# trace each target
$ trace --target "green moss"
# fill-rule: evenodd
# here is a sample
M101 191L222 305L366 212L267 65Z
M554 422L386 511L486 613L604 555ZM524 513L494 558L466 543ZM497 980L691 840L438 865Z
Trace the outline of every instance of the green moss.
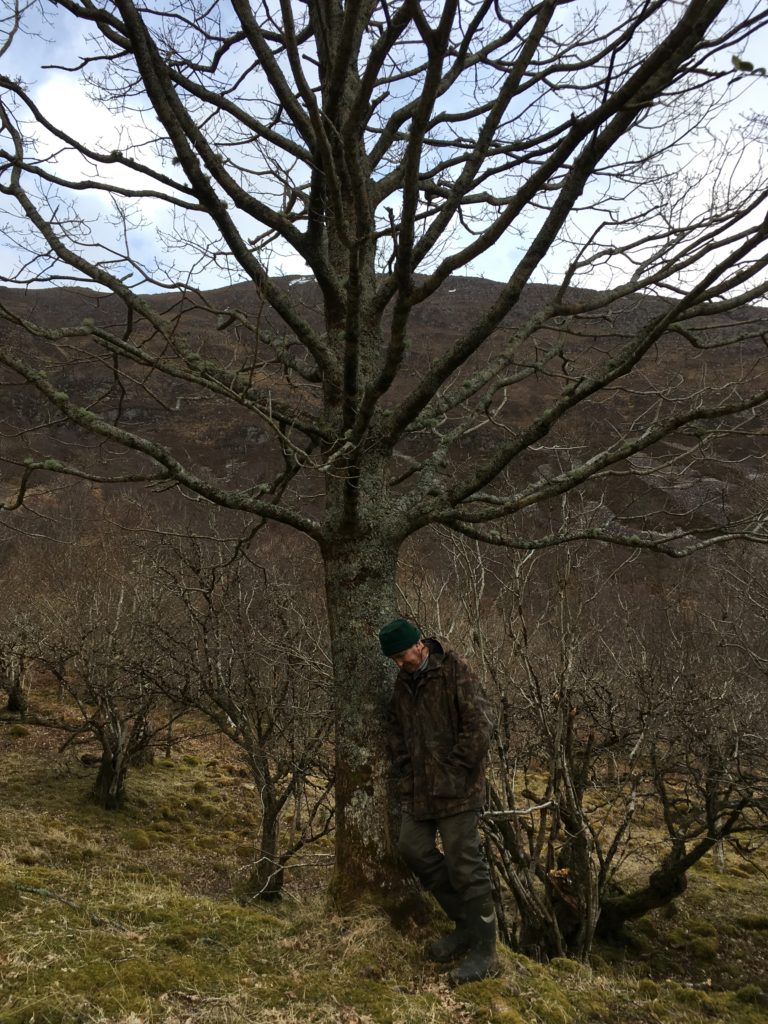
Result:
M204 988L213 993L219 992L218 978L220 971L215 964L198 956L192 957L168 954L150 962L145 959L133 958L113 961L104 959L83 964L81 968L68 972L60 982L60 988L66 992L74 993L99 991L99 1006L107 1013L119 1012L125 1004L136 1006L144 998L161 996L171 990L196 990Z
M493 1024L530 1024L531 1018L527 1014L523 1015L510 991L508 983L501 979L496 979L463 986L460 991L462 1001L478 1012L474 1019L484 1021L493 1021Z
M701 920L694 920L688 924L688 930L695 935L702 936L715 936L718 934L718 930L711 921Z
M731 874L737 878L748 878L754 875L760 871L759 867L747 861L742 861L741 863L734 866L731 870Z
M650 979L641 979L638 983L637 988L638 994L647 999L656 999L659 994L659 987L657 983Z
M11 726L7 731L8 735L13 738L21 738L29 736L30 730L25 726L17 723Z
M626 929L623 935L623 941L626 948L634 957L643 956L647 957L651 955L655 947L652 938L642 932L638 931L636 927L630 930Z
M192 926L188 926L166 933L161 940L164 945L180 951L188 951L200 938L200 931Z
M67 859L72 863L81 863L86 864L98 860L102 852L91 846L85 846L79 849L67 851Z
M718 1009L718 1001L708 992L688 986L671 984L669 988L675 1002L684 1006L707 1013L716 1013Z
M551 1001L538 998L531 1001L531 1008L537 1019L543 1024L573 1024L574 1018L572 1009L563 1005L558 1001Z
M253 859L260 822L256 814L224 833L219 803L212 828L180 802L206 795L193 787L202 770L190 764L184 773L152 768L135 784L144 801L115 816L83 804L81 775L60 777L47 762L36 765L29 743L22 757L9 743L0 754L0 773L13 757L18 767L3 775L5 800L0 825L0 963L4 964L0 1020L6 1024L59 1024L194 1021L211 1024L226 1020L385 1024L562 1024L649 1024L652 1020L668 1024L764 1024L763 996L754 981L765 952L766 917L753 912L766 904L763 877L725 878L730 898L719 896L720 876L702 874L681 898L679 920L668 923L660 911L630 929L655 944L659 961L638 960L636 946L622 946L609 961L597 954L589 965L558 959L545 966L499 947L503 976L450 991L445 970L424 962L425 927L397 932L383 914L364 908L344 919L333 913L323 899L301 879L300 900L265 907L257 901L239 907L216 874L220 856L203 851L220 847ZM643 977L658 966L658 978L682 977L693 964L700 978L702 959L694 953L696 940L715 941L721 937L724 955L705 967L716 987L723 984L736 992L701 991ZM77 904L77 910L47 896L17 893L15 881L55 892ZM146 831L152 846L138 856L125 845L127 831ZM21 869L14 858L25 852L41 859ZM219 779L208 775L211 804L218 800ZM682 955L665 944L670 927L677 935ZM86 911L113 924L94 928ZM176 823L163 809L180 808ZM733 929L738 947L725 937Z
M174 830L173 824L166 820L157 820L157 819L152 822L152 829L159 833L172 833Z
M556 957L551 960L549 964L550 968L561 974L567 974L574 975L579 973L582 969L582 965L578 962L572 959Z
M609 1002L604 999L600 993L596 992L590 995L581 995L573 1001L577 1009L576 1021L597 1021L614 1023L615 1015Z
M750 1004L760 1002L763 994L761 988L757 985L751 984L742 987L735 993L734 997L738 1002Z
M649 917L645 917L634 923L634 930L639 933L649 938L656 938L658 934L658 928L655 922Z
M691 953L700 959L707 960L711 959L717 954L719 947L719 942L716 936L694 936L691 940L689 946Z
M149 850L152 846L152 841L148 832L142 829L137 828L128 830L125 834L125 840L131 849L138 851L142 851Z
M198 816L208 820L212 818L217 814L217 810L216 806L197 797L192 797L187 800L186 805L188 810Z
M89 1024L94 1019L88 1008L64 1003L60 994L54 993L51 997L28 1000L3 1008L2 1024Z

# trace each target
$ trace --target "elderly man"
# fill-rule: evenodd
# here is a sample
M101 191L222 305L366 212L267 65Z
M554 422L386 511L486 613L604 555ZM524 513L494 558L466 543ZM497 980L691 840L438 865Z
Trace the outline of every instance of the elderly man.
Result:
M389 708L389 744L402 800L402 821L398 847L401 855L456 926L453 932L429 946L428 955L438 962L447 962L466 954L450 976L455 985L498 974L495 913L487 863L483 857L477 825L485 796L485 760L493 727L491 712L478 680L468 663L453 651L443 649L437 640L423 638L416 625L405 619L397 619L383 627L379 634L382 652L393 660L399 670ZM443 853L435 844L439 832Z

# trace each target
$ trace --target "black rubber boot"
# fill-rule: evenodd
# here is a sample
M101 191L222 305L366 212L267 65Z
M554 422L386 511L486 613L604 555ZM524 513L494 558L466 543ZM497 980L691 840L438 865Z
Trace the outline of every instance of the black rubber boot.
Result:
M455 925L454 931L445 936L430 943L427 948L427 956L433 961L440 963L450 962L470 948L471 936L465 921L465 905L458 893L448 884L435 887L431 891L443 910Z
M430 960L439 963L447 963L455 959L469 949L471 944L471 935L462 922L457 922L454 931L445 936L430 943L427 948L427 954Z
M500 966L496 954L496 917L493 901L490 895L476 898L465 903L465 920L470 939L469 952L459 965L451 971L449 977L452 984L458 985L496 976L500 973Z

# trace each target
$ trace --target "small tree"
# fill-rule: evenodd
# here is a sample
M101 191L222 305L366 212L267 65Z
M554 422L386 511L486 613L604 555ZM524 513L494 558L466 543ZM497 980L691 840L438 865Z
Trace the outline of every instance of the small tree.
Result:
M260 838L246 892L262 899L277 899L282 892L284 867L300 848L327 834L333 825L331 736L333 720L330 689L331 669L327 646L327 626L320 615L318 597L306 571L298 574L276 544L266 553L269 571L253 561L253 556L225 545L189 539L162 546L155 564L155 577L162 581L163 597L148 633L148 649L162 651L164 693L176 703L203 713L240 749L253 780L260 805Z
M110 564L109 551L102 547L97 567L86 568L72 558L65 574L68 585L57 591L52 587L47 595L27 596L35 604L25 614L29 624L23 656L58 685L62 710L52 711L39 702L26 715L31 724L59 730L68 735L61 749L95 741L100 747L99 769L91 793L96 802L106 809L119 809L124 802L126 781L130 768L145 764L151 757L152 744L182 712L162 706L157 676L160 663L157 653L145 649L146 615L150 606L147 594L127 573L126 559ZM89 564L95 553L91 549L83 554Z

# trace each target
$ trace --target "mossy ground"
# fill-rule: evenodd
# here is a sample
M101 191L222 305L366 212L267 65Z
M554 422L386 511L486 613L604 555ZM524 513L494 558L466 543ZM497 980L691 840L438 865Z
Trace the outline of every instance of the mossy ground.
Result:
M86 799L94 770L55 750L56 739L32 728L27 735L9 735L9 726L0 726L0 771L3 813L0 817L0 1024L292 1024L476 1024L571 1024L590 1021L629 1024L763 1024L767 1017L768 957L768 881L735 861L719 873L708 865L693 873L688 892L672 915L658 912L631 928L625 947L599 947L591 966L559 960L544 966L502 949L503 977L451 990L445 971L425 962L421 950L429 930L397 931L376 911L362 909L352 917L339 917L326 904L323 860L308 856L288 878L286 898L279 904L241 906L232 895L248 868L248 850L256 835L257 800L231 751L215 742L201 743L130 775L128 803L121 812L103 812Z

